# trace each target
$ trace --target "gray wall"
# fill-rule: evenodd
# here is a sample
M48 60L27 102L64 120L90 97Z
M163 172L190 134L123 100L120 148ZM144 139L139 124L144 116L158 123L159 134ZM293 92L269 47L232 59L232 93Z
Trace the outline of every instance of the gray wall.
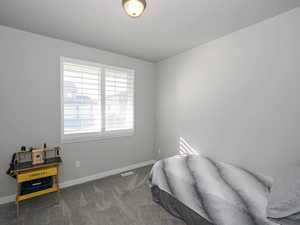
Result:
M8 166L12 153L17 151L21 145L36 145L46 142L51 146L60 145L60 96L59 87L60 77L59 64L60 56L63 56L134 69L136 73L136 126L135 135L131 137L117 138L100 141L69 144L63 145L64 151L64 159L62 181L70 180L152 159L154 158L154 135L155 65L144 61L86 47L70 43L0 26L0 133L0 185L0 197L15 194L15 185L13 180L4 174ZM75 168L75 160L81 160L81 168Z
M281 168L293 161L300 159L300 107L299 103L300 91L300 8L291 11L229 35L168 59L159 63L157 75L157 100L158 104L157 115L157 133L156 150L161 151L159 158L177 154L179 150L179 141L181 136L197 151L223 161L231 162L272 176Z
M21 145L34 145L46 142L51 146L60 145L60 132L59 57L64 56L135 69L136 73L136 131L135 136L91 142L64 144L64 160L62 182L152 159L156 156L153 150L155 122L156 115L156 137L155 150L160 158L178 154L180 137L197 151L221 160L235 163L273 176L283 166L300 158L300 121L299 117L300 107L298 102L300 76L300 8L294 10L234 33L161 62L157 65L136 59L37 35L0 26L0 171L0 197L15 194L15 182L4 174L12 153L18 150ZM75 160L81 160L81 168L75 168ZM155 95L157 102L155 106Z

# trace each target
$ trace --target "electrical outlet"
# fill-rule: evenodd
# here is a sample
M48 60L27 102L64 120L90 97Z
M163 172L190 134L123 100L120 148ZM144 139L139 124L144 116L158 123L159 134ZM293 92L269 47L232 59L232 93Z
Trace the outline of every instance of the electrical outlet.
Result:
M76 161L75 164L76 168L79 168L80 166L80 161Z
M161 152L161 149L159 147L158 149L158 154L162 153Z

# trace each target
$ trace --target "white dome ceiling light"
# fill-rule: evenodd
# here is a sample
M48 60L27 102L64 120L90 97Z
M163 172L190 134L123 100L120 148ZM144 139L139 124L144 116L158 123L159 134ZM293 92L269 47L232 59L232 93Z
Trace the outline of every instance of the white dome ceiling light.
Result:
M122 0L123 7L125 11L130 17L134 17L135 18L141 16L144 11L146 7L146 1L144 0Z

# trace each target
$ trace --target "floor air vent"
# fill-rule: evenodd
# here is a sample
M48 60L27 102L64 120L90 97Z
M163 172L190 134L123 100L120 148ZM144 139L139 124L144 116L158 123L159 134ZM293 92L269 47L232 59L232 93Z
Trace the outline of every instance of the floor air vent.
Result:
M132 171L129 171L127 172L119 174L123 177L130 176L130 175L134 175L136 173Z

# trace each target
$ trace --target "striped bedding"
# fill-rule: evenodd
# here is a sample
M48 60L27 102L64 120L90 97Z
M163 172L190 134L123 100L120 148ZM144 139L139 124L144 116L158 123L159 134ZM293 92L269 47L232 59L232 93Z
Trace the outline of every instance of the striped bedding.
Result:
M158 188L173 197L185 206L197 214L211 223L217 225L279 225L266 218L267 196L271 187L272 179L259 175L253 173L238 167L213 160L207 157L196 155L188 155L186 156L178 156L165 159L158 162L153 166L150 177L150 183L152 188ZM182 218L184 221L184 214Z

